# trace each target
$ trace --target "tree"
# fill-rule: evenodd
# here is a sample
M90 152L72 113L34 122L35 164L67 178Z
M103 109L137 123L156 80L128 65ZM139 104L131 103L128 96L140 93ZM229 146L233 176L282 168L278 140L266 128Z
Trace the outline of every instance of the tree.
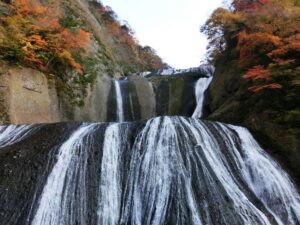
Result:
M256 10L260 8L269 1L267 0L233 0L232 5L233 6L235 10L240 11L247 11Z
M245 71L244 78L250 81L254 88L250 87L249 90L259 92L265 89L277 89L288 86L292 87L298 84L299 78L300 58L300 8L298 5L299 0L232 0L233 10L224 9L220 8L216 10L202 28L201 31L208 35L209 43L209 57L212 62L215 62L226 53L232 60L236 60L241 70ZM271 79L276 81L270 84Z

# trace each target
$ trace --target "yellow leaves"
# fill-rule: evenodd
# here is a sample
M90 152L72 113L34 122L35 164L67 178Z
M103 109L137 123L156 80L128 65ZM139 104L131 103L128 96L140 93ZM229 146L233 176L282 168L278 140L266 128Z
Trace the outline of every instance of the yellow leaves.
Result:
M59 58L64 61L68 64L70 64L79 74L83 74L82 68L80 64L76 62L72 55L69 51L65 50L59 54Z
M44 40L42 36L35 34L30 36L26 39L35 47L31 47L34 49L43 49L45 50L49 48L47 47L48 43Z
M59 61L74 68L79 74L83 73L81 65L75 60L74 55L84 53L87 45L90 41L90 35L87 31L80 29L71 30L60 25L60 19L62 14L59 1L51 0L46 3L42 2L39 0L13 0L14 14L2 17L3 22L0 26L0 54L11 59L25 62L30 65L37 66L43 70L50 59L55 58Z

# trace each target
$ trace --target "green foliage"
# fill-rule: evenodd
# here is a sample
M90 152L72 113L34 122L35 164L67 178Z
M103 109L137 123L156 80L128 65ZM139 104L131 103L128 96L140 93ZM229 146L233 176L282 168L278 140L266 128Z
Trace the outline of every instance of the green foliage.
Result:
M61 18L59 22L60 22L60 23L63 27L72 29L73 28L78 28L80 25L80 23L77 18L76 18L72 15L68 15L68 16Z
M99 70L97 66L98 62L97 58L89 57L88 58L84 60L84 72L83 76L75 77L77 78L77 82L86 84L89 83L94 83L95 80L100 71Z
M0 16L4 15L4 10L2 6L0 4Z

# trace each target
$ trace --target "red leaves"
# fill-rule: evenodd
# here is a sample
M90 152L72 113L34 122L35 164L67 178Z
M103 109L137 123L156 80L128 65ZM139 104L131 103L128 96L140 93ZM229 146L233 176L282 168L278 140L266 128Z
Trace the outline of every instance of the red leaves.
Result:
M263 79L266 80L271 80L270 76L268 76L272 73L268 70L264 69L264 67L260 65L258 66L256 66L249 70L243 77L243 78L251 80Z
M65 65L71 67L81 75L83 72L81 66L75 59L75 54L80 54L85 52L87 44L90 42L90 33L82 29L71 29L65 28L59 23L62 14L59 1L54 0L50 0L46 3L42 2L39 0L14 0L13 5L15 10L13 14L5 17L5 22L3 25L5 33L1 36L7 37L8 40L5 48L12 49L20 49L21 51L19 60L23 61L32 66L36 66L41 69L44 69L48 62L55 58L56 60ZM0 49L2 47L0 42Z
M262 85L256 85L249 88L248 89L249 91L253 93L257 93L261 92L265 89L281 89L282 87L282 85L275 83L270 83L272 84Z
M271 71L264 68L263 66L259 65L260 66L256 66L249 70L243 77L244 78L250 80L255 81L260 79L268 81L272 80L271 76L270 78ZM281 89L282 87L283 86L277 83L270 83L272 84L267 84L257 85L251 86L248 90L253 93L257 93L261 92L266 89Z
M232 5L237 11L248 11L259 10L264 4L268 3L268 0L233 0Z
M244 31L243 31L239 33L238 38L238 48L240 52L240 57L239 64L241 68L244 68L252 65L256 63L261 57L261 56L265 56L270 52L277 48L279 46L281 46L281 38L277 36L271 34L259 32L249 34Z
M231 58L231 62L237 62L241 70L246 72L243 77L249 81L253 86L248 90L255 93L268 89L281 89L283 83L286 88L294 87L299 82L300 54L300 6L296 5L294 0L277 1L273 0L232 0L233 10L226 10L222 8L215 11L207 22L201 29L208 37L210 46L209 49L209 59L213 62L217 62L219 58L226 57Z

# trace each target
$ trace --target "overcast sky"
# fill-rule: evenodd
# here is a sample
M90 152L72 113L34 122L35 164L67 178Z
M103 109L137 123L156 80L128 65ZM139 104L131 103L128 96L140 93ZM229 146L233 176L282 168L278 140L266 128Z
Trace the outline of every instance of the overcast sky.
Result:
M204 23L215 8L222 5L222 0L135 0L100 0L106 5L111 6L113 10L117 13L120 19L128 21L135 32L138 39L142 45L148 45L155 49L160 56L170 65L176 68L186 68L199 66L201 59L203 59L206 51L206 39L199 31L200 26Z

